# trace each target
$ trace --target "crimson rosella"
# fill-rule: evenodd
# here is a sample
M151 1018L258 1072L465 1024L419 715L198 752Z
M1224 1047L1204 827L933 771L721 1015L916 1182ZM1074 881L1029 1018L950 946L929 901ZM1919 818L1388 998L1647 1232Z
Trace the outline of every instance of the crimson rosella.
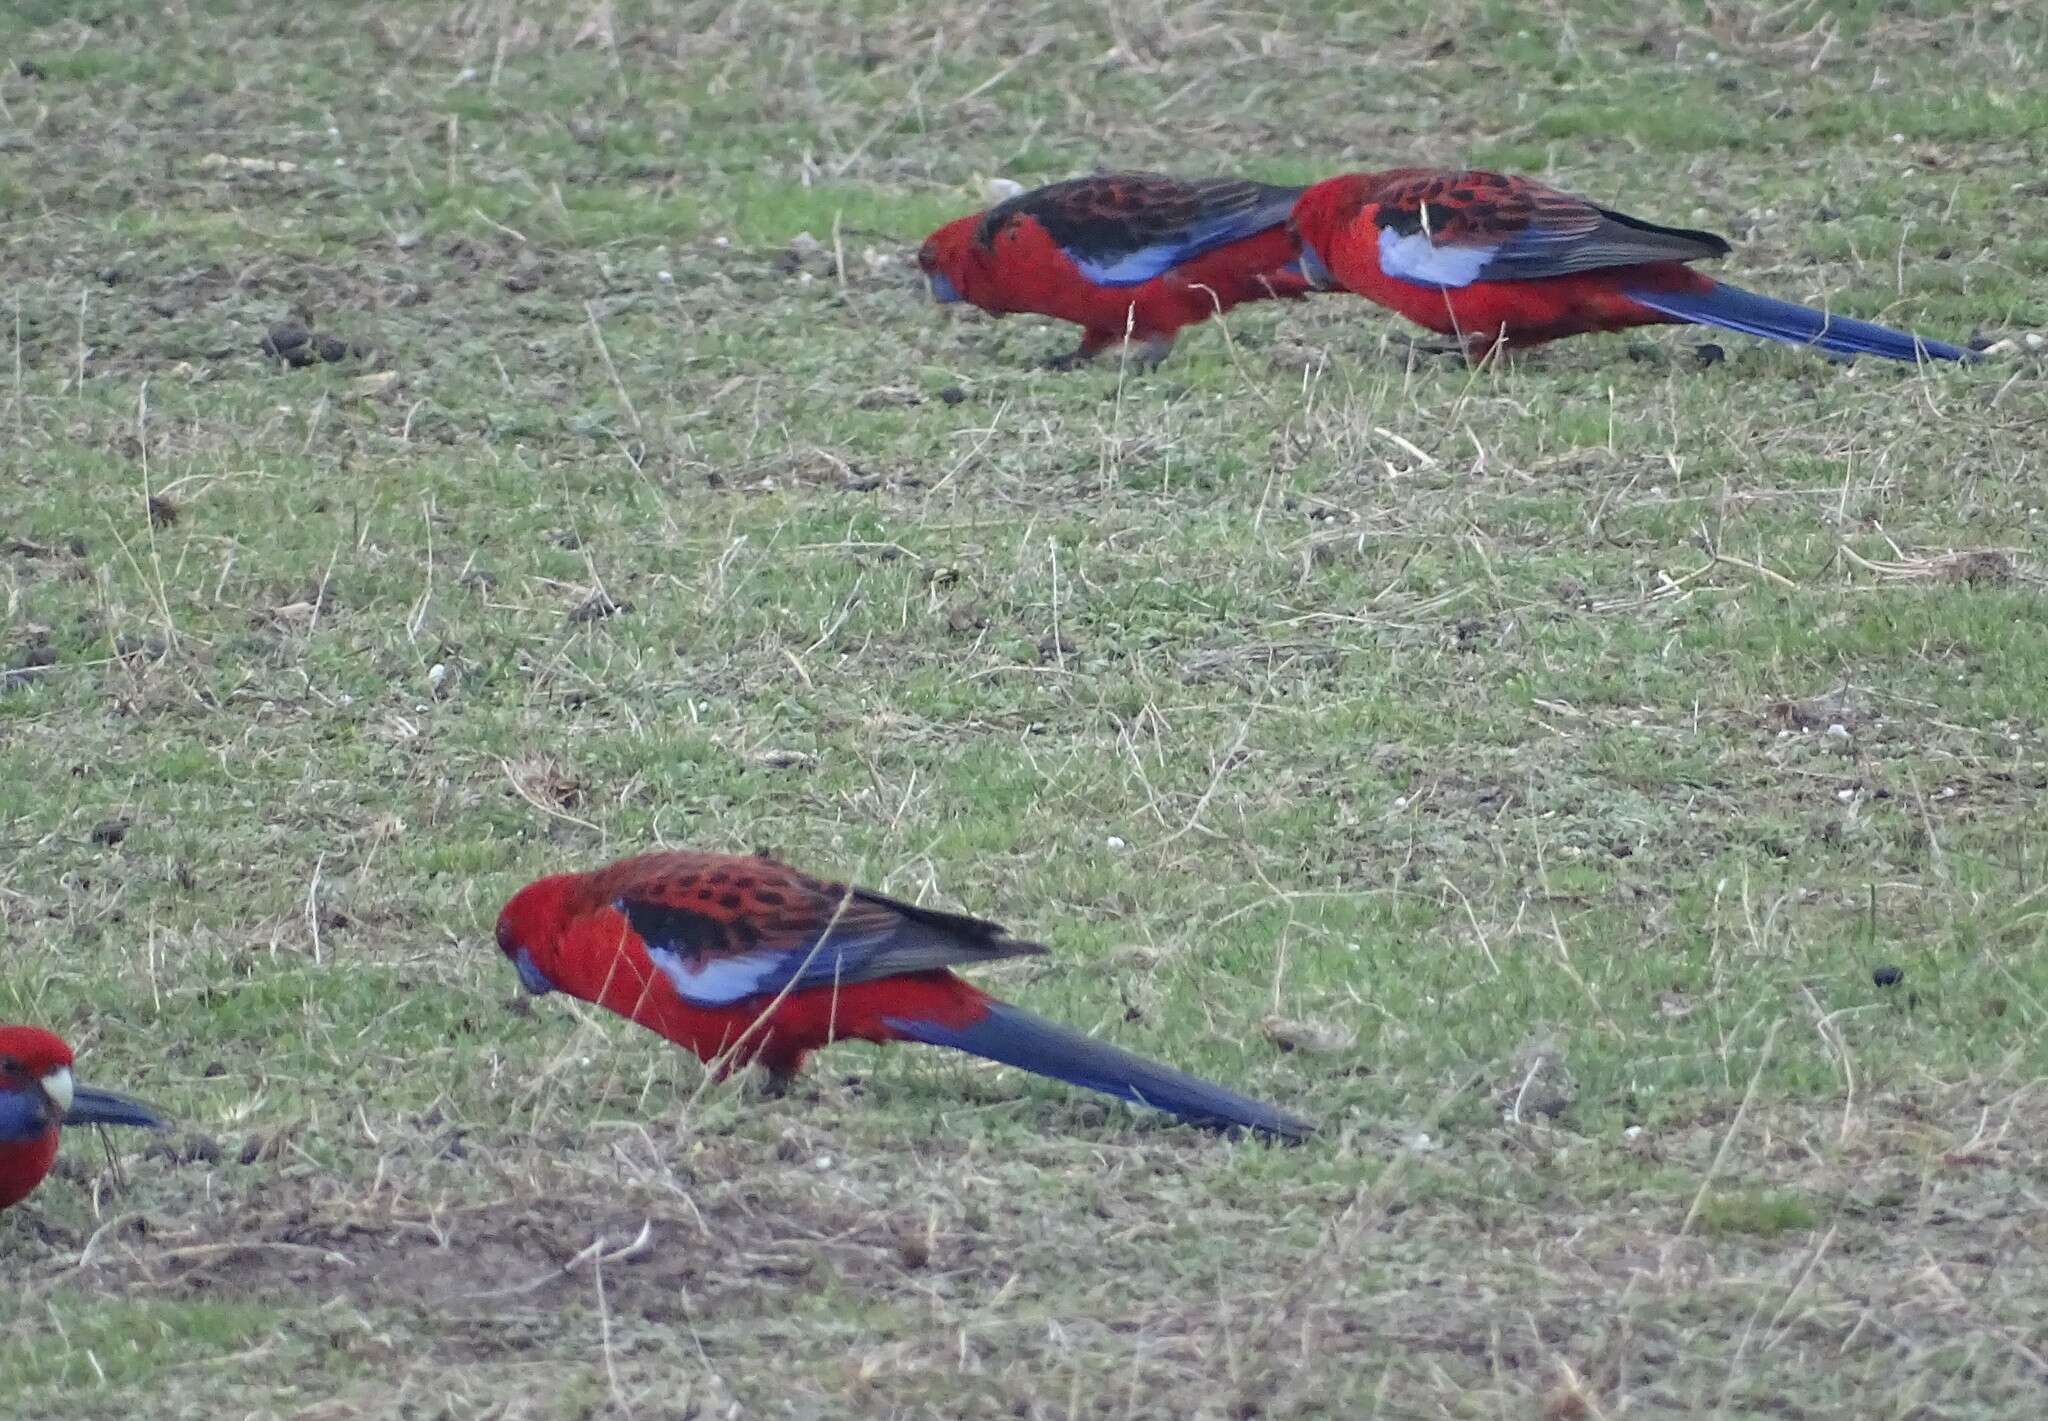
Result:
M1486 172L1407 168L1330 178L1307 189L1296 203L1289 226L1302 245L1303 267L1318 284L1342 286L1457 342L1475 357L1499 344L1532 345L1575 334L1654 324L1702 324L1848 356L1867 354L1903 361L1972 359L1972 354L1955 346L1746 291L1699 274L1685 264L1729 253L1729 243L1708 232L1657 226L1525 179Z
M736 1065L758 1061L778 1088L787 1084L811 1052L838 1039L937 1044L1152 1107L1212 1128L1244 1127L1289 1139L1303 1139L1313 1127L1293 1116L1049 1022L985 995L947 968L1044 953L1043 946L1011 937L996 923L901 902L870 891L815 879L769 859L669 850L626 859L599 870L543 877L514 894L499 916L496 941L531 994L560 990L626 1017L714 1064L720 1075Z
M164 1123L151 1109L125 1097L76 1084L72 1077L73 1053L61 1039L46 1031L26 1026L0 1026L0 1210L16 1204L33 1192L50 1169L58 1148L61 1125L119 1124L162 1129Z
M1055 369L1074 368L1127 336L1141 347L1134 359L1154 367L1168 355L1179 330L1250 300L1301 297L1311 290L1284 224L1301 190L1236 179L1184 180L1137 172L1084 177L1040 187L939 228L923 243L918 262L939 302L966 302L992 314L1037 313L1076 323L1084 329L1079 348L1048 363Z

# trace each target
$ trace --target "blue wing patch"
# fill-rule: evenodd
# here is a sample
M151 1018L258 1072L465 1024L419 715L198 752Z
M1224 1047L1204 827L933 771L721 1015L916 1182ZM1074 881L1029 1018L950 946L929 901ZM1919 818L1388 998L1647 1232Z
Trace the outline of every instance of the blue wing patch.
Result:
M651 961L683 999L701 1007L722 1007L753 997L864 980L876 954L897 935L896 925L863 931L843 924L789 946L732 941L726 925L672 905L650 908L621 901L614 905L641 935ZM705 948L705 944L732 943L722 950Z
M1258 207L1246 212L1222 214L1198 222L1169 238L1125 252L1092 257L1070 247L1063 248L1085 278L1099 285L1117 287L1141 285L1209 251L1258 234L1285 220L1292 203L1281 203L1276 211Z
M861 980L869 955L886 937L870 936L851 938L832 937L821 945L815 941L791 950L773 949L728 956L688 956L669 945L648 944L649 957L683 999L701 1007L722 1007L750 998Z
M1389 227L1379 231L1378 250L1381 271L1387 275L1418 284L1440 288L1463 288L1478 279L1503 251L1503 247L1440 246L1432 242L1426 230L1402 234Z

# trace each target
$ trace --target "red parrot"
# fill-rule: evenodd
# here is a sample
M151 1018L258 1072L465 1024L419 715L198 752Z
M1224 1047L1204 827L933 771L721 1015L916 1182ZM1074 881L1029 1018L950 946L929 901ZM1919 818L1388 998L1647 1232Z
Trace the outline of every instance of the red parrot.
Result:
M0 1210L13 1206L33 1192L50 1169L57 1152L61 1125L119 1124L162 1129L165 1123L150 1109L126 1097L77 1085L72 1078L73 1053L62 1040L46 1031L26 1026L0 1026Z
M1166 358L1180 329L1254 299L1301 297L1313 289L1297 264L1296 246L1284 226L1301 190L1236 179L1182 181L1153 173L1088 176L1044 186L938 228L923 244L918 262L940 303L964 301L992 314L1037 313L1080 324L1084 334L1077 350L1048 362L1052 369L1073 369L1127 336L1143 348L1133 359L1148 369Z
M1707 232L1653 225L1531 181L1489 172L1407 168L1330 178L1307 189L1296 203L1289 226L1302 245L1303 270L1320 285L1342 286L1441 335L1451 336L1476 358L1503 341L1513 346L1532 345L1575 334L1654 324L1702 324L1848 356L1867 354L1903 361L1974 359L1972 354L1955 346L1749 292L1696 273L1686 263L1729 253L1727 241Z
M769 859L669 850L623 860L596 871L547 876L518 891L503 908L496 928L497 943L531 994L562 990L626 1017L714 1064L720 1076L735 1065L759 1061L777 1088L787 1085L811 1052L836 1040L911 1041L946 1047L1153 1107L1210 1128L1244 1127L1295 1141L1313 1131L1303 1120L993 1000L947 968L1046 952L991 922L901 902L867 890L816 879Z

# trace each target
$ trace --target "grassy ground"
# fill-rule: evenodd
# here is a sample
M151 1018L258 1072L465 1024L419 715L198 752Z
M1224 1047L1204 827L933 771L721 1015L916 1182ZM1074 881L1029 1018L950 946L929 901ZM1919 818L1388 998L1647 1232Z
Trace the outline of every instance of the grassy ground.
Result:
M0 430L0 1017L61 1028L102 1084L149 1094L189 1127L168 1142L70 1140L57 1177L0 1223L0 1384L10 1417L112 1417L2021 1416L2048 1382L2048 976L2042 367L2023 358L1956 372L1842 366L1735 338L1703 369L1694 332L1584 340L1487 371L1408 361L1373 311L1337 297L1200 328L1155 377L1034 370L1072 331L939 311L922 300L909 250L999 173L1030 183L1108 163L1301 179L1349 167L1475 161L1532 172L1652 218L1727 232L1737 280L1953 338L2041 323L2048 15L2028 4L1294 6L1270 15L1209 4L302 4L25 0L0 19ZM836 1048L786 1101L718 1088L652 1036L553 998L525 1007L489 939L497 905L527 877L659 843L750 849L1005 920L1059 956L985 975L995 991L1318 1117L1327 1133L1299 1151L1215 1140L936 1052ZM287 369L258 344L289 317L357 353Z

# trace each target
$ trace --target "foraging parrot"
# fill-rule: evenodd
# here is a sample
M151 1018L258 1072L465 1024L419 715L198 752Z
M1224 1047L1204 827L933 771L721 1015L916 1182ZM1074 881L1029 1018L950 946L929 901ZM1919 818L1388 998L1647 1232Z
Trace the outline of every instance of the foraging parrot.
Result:
M0 1026L0 1210L20 1202L35 1190L54 1163L62 1125L116 1124L165 1129L165 1122L149 1108L123 1096L78 1085L73 1078L74 1055L63 1041L47 1031L27 1026Z
M1186 181L1155 174L1133 173L1082 177L1041 187L940 227L922 245L918 262L939 303L966 302L992 314L1037 313L1080 324L1084 331L1078 348L1047 363L1053 369L1073 369L1127 337L1139 347L1133 359L1147 369L1166 359L1180 329L1252 300L1302 297L1311 290L1284 224L1303 189L1226 178Z
M1868 354L1901 361L1974 359L1974 354L1953 345L1746 291L1691 270L1687 263L1729 253L1729 243L1712 233L1654 225L1525 179L1488 172L1404 168L1334 177L1307 188L1295 204L1288 228L1300 243L1303 269L1318 285L1343 287L1455 341L1474 359L1498 345L1532 345L1576 334L1654 324L1701 324L1848 356Z
M530 994L561 990L626 1017L713 1064L721 1076L737 1064L761 1063L776 1088L786 1086L811 1052L834 1041L919 1042L953 1049L1162 1110L1198 1125L1221 1129L1243 1127L1287 1140L1304 1139L1314 1127L1294 1116L1031 1015L986 995L948 969L1044 952L988 921L902 902L868 890L816 879L770 859L666 850L626 859L596 871L544 876L514 894L497 919L496 941Z

